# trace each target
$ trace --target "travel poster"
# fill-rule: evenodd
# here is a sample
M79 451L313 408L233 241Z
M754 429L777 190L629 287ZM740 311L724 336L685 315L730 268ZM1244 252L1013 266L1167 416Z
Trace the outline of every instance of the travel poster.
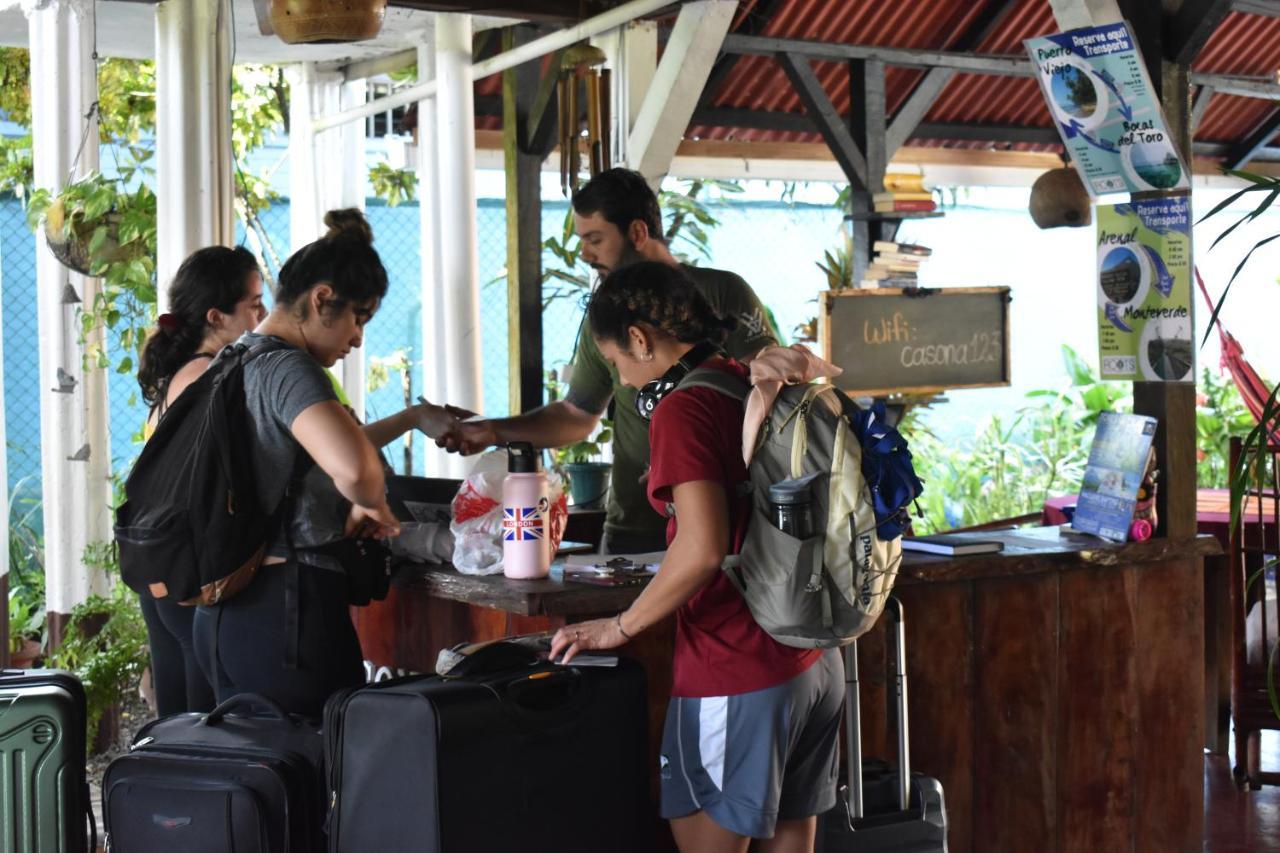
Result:
M1140 486L1145 474L1157 423L1155 418L1131 414L1101 413L1099 419L1072 522L1072 529L1117 542L1127 541Z
M1103 379L1147 381L1194 381L1194 350L1191 311L1191 216L1189 195L1096 207L1098 324L1101 373Z
M1050 112L1086 188L1095 196L1110 193L1164 191L1189 188L1188 176L1169 135L1163 114L1130 28L1123 22L1025 40Z

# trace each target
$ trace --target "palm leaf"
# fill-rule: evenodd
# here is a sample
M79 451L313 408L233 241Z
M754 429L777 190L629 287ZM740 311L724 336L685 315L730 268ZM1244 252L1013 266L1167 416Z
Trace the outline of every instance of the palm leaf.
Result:
M1255 251L1265 245L1279 238L1280 234L1276 234L1257 242L1249 251L1237 266L1222 294L1215 304L1202 342L1202 346L1208 341L1230 288Z

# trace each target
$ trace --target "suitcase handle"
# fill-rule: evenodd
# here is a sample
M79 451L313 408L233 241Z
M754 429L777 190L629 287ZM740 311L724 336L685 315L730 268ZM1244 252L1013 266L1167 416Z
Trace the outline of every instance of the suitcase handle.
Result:
M273 699L256 693L242 693L234 696L224 701L206 714L202 722L206 725L215 725L221 722L226 715L235 709L259 707L270 711L271 715L283 721L289 721L290 717L287 711Z

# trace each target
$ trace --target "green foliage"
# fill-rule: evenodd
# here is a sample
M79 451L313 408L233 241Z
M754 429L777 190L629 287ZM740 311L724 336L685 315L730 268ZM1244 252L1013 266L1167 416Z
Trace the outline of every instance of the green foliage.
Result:
M30 133L22 137L0 137L0 192L12 192L19 201L25 204L34 184L34 174L31 148L32 144Z
M136 595L120 584L109 597L95 595L73 608L62 644L50 659L50 664L55 668L73 671L84 684L88 708L87 733L91 744L103 713L117 702L122 692L130 686L135 685L149 662L148 638ZM92 636L83 626L98 624L102 627Z
M41 602L28 601L19 589L9 591L8 612L9 650L12 655L20 652L27 641L36 640L43 646L46 621L45 608Z
M914 417L901 427L910 441L917 469L926 486L920 504L925 517L916 523L917 534L985 523L1039 511L1047 496L1078 489L1099 415L1105 411L1125 411L1133 406L1126 383L1101 382L1073 349L1063 346L1063 357L1072 383L1064 389L1032 391L1027 396L1029 403L1011 419L990 415L969 442L945 442L918 425Z
M684 181L681 191L660 191L659 204L672 218L663 236L675 257L685 263L694 264L699 257L706 259L710 258L709 234L719 223L700 196L706 190L710 190L718 199L743 190L736 182L713 180ZM581 259L581 245L574 228L573 210L571 205L566 213L560 236L545 239L541 247L556 259L559 266L543 265L543 309L558 299L583 299L591 292L593 269ZM548 282L554 282L553 287L547 288Z
M406 349L400 348L385 356L376 356L368 358L366 386L367 392L371 394L380 390L390 382L392 374L399 374L402 378L409 375L411 364Z
M418 180L416 172L409 168L396 169L386 161L376 164L368 170L368 178L371 188L376 196L385 200L389 206L394 207L405 201L412 201L415 197Z
M0 51L0 108L9 120L25 127L29 127L31 122L30 111L29 54L26 49L11 47L2 47Z
M1196 419L1197 441L1197 486L1207 488L1223 488L1230 485L1230 464L1229 447L1231 437L1245 435L1254 427L1254 420L1231 379L1218 375L1206 368L1203 372L1197 397Z
M142 139L154 133L156 110L155 62L116 58L102 60L98 65L99 135L101 142L133 146L139 144Z
M848 289L855 286L852 252L848 244L824 252L824 260L814 264L827 276L827 289L834 290Z
M584 298L590 293L592 278L592 268L581 259L581 243L575 231L572 205L566 211L560 235L546 238L542 244L543 252L550 252L559 263L560 267L544 265L542 278L544 310L557 299ZM548 282L555 282L551 287L547 288Z
M74 241L86 248L90 273L103 279L102 287L78 310L82 344L98 329L117 330L122 345L114 366L119 373L132 373L155 315L156 197L150 187L154 172L150 165L156 116L156 83L154 62L109 58L98 63L98 112L100 140L123 150L123 162L117 157L114 180L95 172L65 187L58 195L40 189L28 195L28 220L34 229L42 222L54 239ZM281 124L283 116L282 78L279 69L266 66L236 66L232 82L232 151L237 160L264 142L268 133ZM259 216L275 199L266 176L249 176L235 169L236 211L267 252L271 244ZM0 50L0 107L6 107L15 121L30 122L29 110L23 113L17 90L29 87L29 68L26 51ZM10 189L23 198L30 183L30 140L6 141L0 151L0 189ZM94 343L85 350L86 366L108 367L110 359L102 345Z
M95 595L73 608L62 643L49 660L51 667L73 671L84 684L88 705L87 742L92 743L103 713L118 701L122 692L136 683L149 662L149 650L147 632L136 595L118 581L108 596ZM113 543L92 543L86 549L82 559L88 569L105 571L114 578L119 574Z
M664 237L673 254L683 262L696 265L697 259L710 260L709 236L711 230L718 226L719 222L710 211L705 200L700 197L705 189L710 191L717 201L724 202L726 196L743 192L743 188L737 182L708 179L682 181L682 189L673 191L663 190L659 192L659 204L671 218Z
M1233 531L1240 520L1245 496L1250 489L1266 489L1268 449L1275 435L1280 434L1280 383L1271 391L1256 422L1249 426L1242 443L1242 451L1237 465L1228 472L1231 491L1231 523ZM1280 195L1280 179L1256 174L1241 170L1223 170L1227 174L1245 180L1248 185L1221 202L1200 219L1200 223L1222 212L1233 203L1254 193L1261 194L1261 199L1251 212L1238 218L1214 240L1211 249L1242 225L1253 221L1270 209ZM1209 337L1234 282L1257 250L1279 238L1280 232L1258 239L1239 262L1213 309L1209 322L1205 324L1205 341ZM1276 677L1276 663L1280 648L1278 644L1272 648L1269 655L1266 677L1268 694L1275 717L1280 718L1280 698L1277 694Z
M28 222L34 229L42 225L47 237L86 245L90 274L103 277L102 287L94 292L92 299L80 305L80 339L83 344L96 329L118 329L123 347L115 367L119 373L131 373L155 314L156 292L154 277L157 240L155 194L141 177L153 172L147 164L151 151L136 147L130 150L133 161L119 170L119 178L111 180L95 172L64 187L56 196L43 187L32 193L28 206ZM108 367L109 358L102 343L91 343L85 350L86 366Z
M600 421L600 428L592 437L557 449L552 452L554 462L558 467L568 464L600 461L603 449L612 439L613 433L613 424L607 417Z

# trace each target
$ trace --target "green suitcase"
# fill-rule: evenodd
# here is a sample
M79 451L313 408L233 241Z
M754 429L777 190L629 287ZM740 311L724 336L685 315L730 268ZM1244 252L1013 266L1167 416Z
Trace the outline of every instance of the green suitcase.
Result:
M86 821L93 822L86 773L86 706L84 688L75 676L65 671L39 670L0 670L0 853L79 853L96 846L96 831L86 832Z

